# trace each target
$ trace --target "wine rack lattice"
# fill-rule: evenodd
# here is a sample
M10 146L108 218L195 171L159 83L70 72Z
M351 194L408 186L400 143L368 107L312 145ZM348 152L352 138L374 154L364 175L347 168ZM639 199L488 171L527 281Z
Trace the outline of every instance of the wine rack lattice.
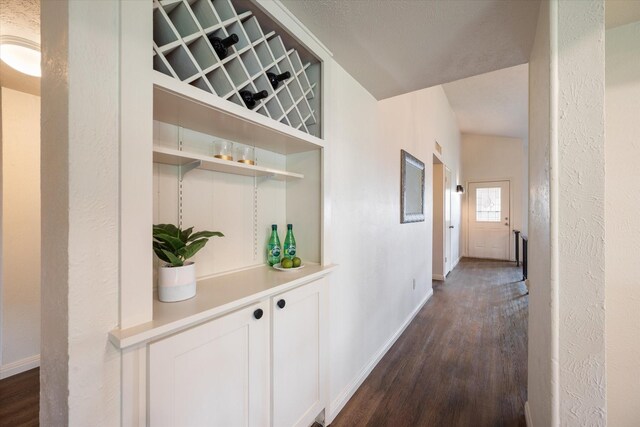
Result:
M155 70L242 106L241 91L246 90L253 92L267 90L268 96L260 101L254 109L258 113L315 136L320 137L318 85L319 73L310 73L310 68L320 65L309 62L303 64L297 50L286 48L281 36L272 31L265 33L252 11L237 12L231 0L154 0L153 14L153 62ZM223 39L234 33L240 40L229 49L229 55L220 61L208 38L212 34ZM291 77L279 85L275 91L272 87L266 73L280 74L289 71Z

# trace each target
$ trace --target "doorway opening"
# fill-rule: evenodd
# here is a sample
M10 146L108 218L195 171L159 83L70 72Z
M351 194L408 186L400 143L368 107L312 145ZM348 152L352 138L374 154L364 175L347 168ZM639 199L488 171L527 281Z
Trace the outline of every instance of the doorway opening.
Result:
M447 275L453 269L452 250L452 231L453 227L451 217L451 183L452 181L451 172L438 156L434 154L433 157L433 225L432 276L433 280L437 280L444 281Z
M0 419L10 425L37 425L39 413L39 371L41 347L41 171L40 121L41 97L39 70L40 64L40 25L39 0L23 2L2 2L0 43L4 51L0 64Z

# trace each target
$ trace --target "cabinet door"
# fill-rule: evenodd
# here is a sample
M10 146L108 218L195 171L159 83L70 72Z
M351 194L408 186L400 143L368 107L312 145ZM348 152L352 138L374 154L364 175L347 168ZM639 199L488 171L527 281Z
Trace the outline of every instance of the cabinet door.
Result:
M326 398L326 310L327 305L325 279L321 279L272 298L273 322L272 336L273 372L272 378L273 384L273 427L309 426L325 406Z
M199 427L206 426L251 426L262 427L269 424L269 310L265 302L238 311L149 345L149 418L151 426ZM262 309L262 317L258 320L255 312Z

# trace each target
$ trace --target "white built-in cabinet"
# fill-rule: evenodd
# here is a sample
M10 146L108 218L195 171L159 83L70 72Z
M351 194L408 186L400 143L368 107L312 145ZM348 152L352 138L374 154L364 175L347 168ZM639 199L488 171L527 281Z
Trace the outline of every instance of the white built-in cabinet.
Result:
M269 426L269 349L270 317L267 303L259 303L187 330L149 345L149 425L158 427L217 426Z
M226 237L213 239L195 257L197 278L201 279L265 265L265 246L273 224L278 224L282 239L288 223L293 224L298 245L298 254L305 263L323 264L325 222L324 207L324 172L327 168L322 124L324 75L322 64L327 56L319 44L275 2L259 0L147 0L151 3L153 69L150 74L153 85L153 223L173 223L184 228L221 231ZM230 140L237 145L255 147L256 164L252 165L214 158L215 141ZM225 37L236 34L240 41L229 48L228 57L218 57L209 36ZM257 91L265 90L270 94L252 110L246 107L239 97L243 90ZM267 74L288 72L292 75L275 89L270 86Z
M326 404L326 279L322 278L247 307L150 344L148 349L149 367L149 403L150 425L162 427L239 426L310 426L321 413Z
M272 378L273 426L310 426L325 406L326 386L326 354L327 296L325 278L312 283L273 297L272 302L273 315L272 342L273 365Z
M122 2L122 35L136 34L135 43L123 43L122 81L127 90L120 95L128 113L123 119L121 189L124 238L137 244L122 247L121 326L111 331L108 338L122 354L122 426L307 426L322 418L327 406L328 375L327 326L329 273L336 268L327 261L326 234L331 230L325 206L328 159L323 124L326 73L321 64L331 56L279 3L266 0L149 0L145 2ZM150 262L152 223L167 222L224 232L226 237L213 239L196 257L197 296L178 303L160 303L154 293L151 272L157 268L157 261ZM286 223L293 223L299 251L305 265L300 271L280 272L265 265L265 247L271 225L278 223L283 240ZM220 138L255 147L257 164L250 165L213 158L212 143ZM242 40L223 61L216 57L206 36L213 31L222 36L235 32ZM252 111L239 100L239 91L268 89L269 95ZM294 77L275 90L266 87L266 72L290 71ZM145 55L153 55L153 61L137 60ZM141 70L140 64L148 63L149 69ZM152 168L138 166L153 162Z

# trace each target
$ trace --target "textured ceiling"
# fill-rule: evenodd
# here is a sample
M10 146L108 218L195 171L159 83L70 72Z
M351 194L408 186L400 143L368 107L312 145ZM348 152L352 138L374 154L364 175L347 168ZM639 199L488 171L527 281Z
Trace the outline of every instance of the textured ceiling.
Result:
M528 140L528 65L524 64L464 79L443 85L446 94L450 104L455 113L462 133L503 136Z
M40 0L0 0L0 35L8 35L25 38L34 42L40 44Z
M536 26L539 4L538 0L509 1L493 0L420 1L398 0L282 0L283 4L332 51L336 60L378 100L431 86L528 62Z
M493 135L517 138L528 140L528 68L526 64L471 77L443 85L444 90L457 117L461 132L486 135ZM606 0L606 27L611 28L633 22L640 21L640 0Z
M446 1L424 0L282 0L283 4L295 14L335 55L336 60L375 96L380 99L527 62L536 24L539 0L466 0ZM0 0L0 35L20 36L40 44L40 0ZM640 0L606 0L606 27L611 28L640 20ZM26 77L1 64L0 75L3 84ZM448 87L447 95L454 96L458 86L469 84L462 81ZM39 78L20 83L39 89Z

